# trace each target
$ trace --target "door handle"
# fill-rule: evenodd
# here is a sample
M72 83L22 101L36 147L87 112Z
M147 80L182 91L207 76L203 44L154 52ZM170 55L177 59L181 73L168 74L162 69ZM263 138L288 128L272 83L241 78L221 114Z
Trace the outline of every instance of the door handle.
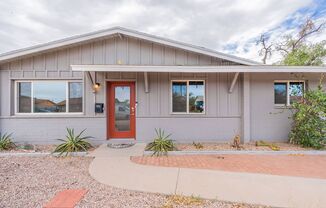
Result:
M130 115L133 116L135 115L135 107L131 107L131 111Z

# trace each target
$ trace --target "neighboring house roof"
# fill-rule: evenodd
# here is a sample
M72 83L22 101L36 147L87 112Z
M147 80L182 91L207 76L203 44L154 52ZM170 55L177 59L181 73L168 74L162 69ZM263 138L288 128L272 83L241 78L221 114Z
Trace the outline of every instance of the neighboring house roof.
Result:
M41 99L35 98L35 105L39 106L40 107L51 107L56 105L56 103L50 100L46 99Z
M219 52L209 49L202 47L197 46L156 36L133 30L120 27L114 27L112 28L75 36L34 46L12 51L6 53L0 54L0 63L24 56L45 52L62 47L66 47L71 45L89 41L102 38L109 36L116 35L124 35L145 40L154 42L156 43L178 48L189 51L218 58L223 59L241 64L248 65L257 65L261 64L261 63L227 54Z

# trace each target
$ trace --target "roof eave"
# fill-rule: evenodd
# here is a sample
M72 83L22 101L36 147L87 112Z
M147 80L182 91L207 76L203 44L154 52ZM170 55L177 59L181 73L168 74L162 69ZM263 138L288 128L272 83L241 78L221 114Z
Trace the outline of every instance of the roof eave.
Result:
M199 73L220 73L233 72L256 73L326 73L326 67L314 66L284 66L266 65L244 66L152 66L148 65L144 66L140 65L71 65L72 71L85 71L108 72L170 72Z

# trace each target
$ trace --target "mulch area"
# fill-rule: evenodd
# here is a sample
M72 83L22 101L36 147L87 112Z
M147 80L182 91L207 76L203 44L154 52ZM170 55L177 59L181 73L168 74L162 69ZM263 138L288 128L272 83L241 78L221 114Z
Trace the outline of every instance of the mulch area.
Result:
M15 207L15 208L36 207L43 207L60 192L66 190L77 189L88 190L76 207L90 207L94 208L111 207L153 208L174 207L172 208L197 207L220 208L264 208L264 206L227 202L215 200L201 200L199 205L178 205L176 200L170 196L141 192L132 191L116 188L99 183L90 177L88 172L88 168L93 158L85 157L69 157L65 158L47 157L4 157L0 159L0 208ZM194 201L191 198L184 201Z
M190 168L201 169L220 170L224 171L241 172L268 174L286 176L292 176L314 178L326 179L326 156L314 155L291 154L289 155L192 155L170 156L162 156L158 157L154 156L139 156L131 157L131 161L132 161L138 164L147 165L170 167Z

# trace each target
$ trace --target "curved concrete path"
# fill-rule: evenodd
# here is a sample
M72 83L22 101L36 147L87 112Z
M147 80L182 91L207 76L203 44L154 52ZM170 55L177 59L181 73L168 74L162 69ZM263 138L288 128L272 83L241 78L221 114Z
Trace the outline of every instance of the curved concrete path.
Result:
M229 172L212 170L178 168L160 167L141 165L136 164L130 161L130 156L142 155L145 145L143 144L137 144L132 147L124 149L112 149L102 145L90 155L95 157L89 168L89 172L94 179L104 184L120 188L139 191L168 194L177 194L189 196L193 195L209 199L214 199L237 202L241 202L266 205L276 207L325 207L326 201L326 180L305 178L246 173Z

